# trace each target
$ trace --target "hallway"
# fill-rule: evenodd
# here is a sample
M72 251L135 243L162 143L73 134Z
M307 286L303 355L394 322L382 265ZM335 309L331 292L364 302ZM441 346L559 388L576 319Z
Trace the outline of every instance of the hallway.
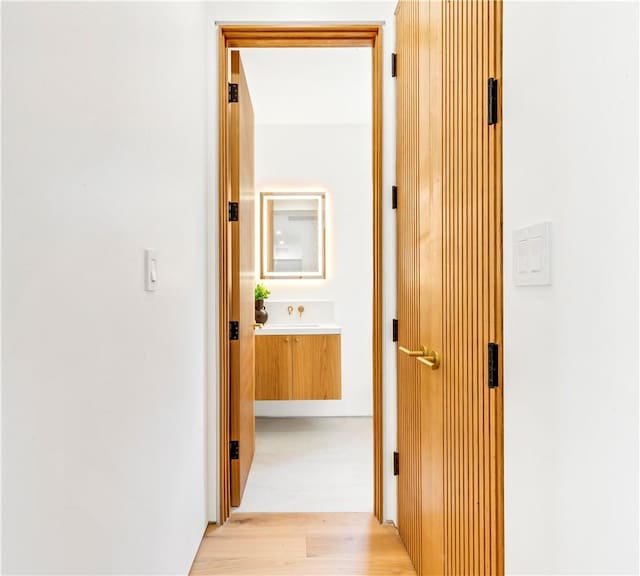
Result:
M373 0L347 1L206 0L149 2L81 1L0 2L0 575L391 576L640 575L640 1Z
M212 526L208 528L190 572L191 576L231 576L235 575L278 576L362 576L415 576L414 569L395 528L390 525L380 525L372 515L364 513L274 514L239 514L234 514L223 527Z

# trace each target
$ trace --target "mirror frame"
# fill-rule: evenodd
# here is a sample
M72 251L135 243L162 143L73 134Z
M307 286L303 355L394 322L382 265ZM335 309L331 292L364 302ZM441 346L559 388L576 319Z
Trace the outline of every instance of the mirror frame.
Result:
M275 280L286 279L307 280L326 279L326 191L302 191L298 192L288 191L284 192L276 191L260 192L260 279ZM320 269L313 272L285 273L268 272L267 261L268 256L266 250L269 245L273 251L273 233L271 220L271 233L269 237L269 225L266 205L269 200L280 199L311 199L319 201L319 213L318 224L319 228L318 239L318 245L320 252L318 260Z

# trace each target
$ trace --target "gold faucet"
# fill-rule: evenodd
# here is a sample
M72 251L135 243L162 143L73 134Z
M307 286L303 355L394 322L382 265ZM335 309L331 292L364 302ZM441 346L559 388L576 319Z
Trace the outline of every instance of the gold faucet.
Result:
M294 307L290 305L287 307L288 315L292 315L294 308Z
M300 305L299 304L297 311L298 309L299 317L302 318L302 315L305 309L304 306Z

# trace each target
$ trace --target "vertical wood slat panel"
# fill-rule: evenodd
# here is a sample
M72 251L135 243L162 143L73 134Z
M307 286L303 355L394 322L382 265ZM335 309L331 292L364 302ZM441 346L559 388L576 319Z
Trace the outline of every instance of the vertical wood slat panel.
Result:
M496 125L490 131L489 147L490 171L491 217L490 228L492 237L490 269L492 273L492 341L498 342L500 329L498 325L498 308L499 288L503 279L497 275L498 269L498 261L501 257L498 251L498 232L500 216L498 212L498 192L497 188L498 176L496 172L496 154L497 142ZM497 435L499 426L497 415L498 394L492 394L490 422L491 441L491 512L492 544L491 566L493 571L497 574L499 561L498 538L499 527L498 516L498 482L497 478L498 460ZM489 0L490 11L489 18L489 56L490 76L495 77L496 73L495 61L496 57L496 16L497 2Z
M419 248L416 242L419 232L419 193L418 180L419 158L418 120L419 38L419 6L417 0L401 2L396 13L398 38L397 51L397 175L398 197L397 219L398 241L397 247L398 283L398 304L399 340L405 346L412 348L419 346ZM398 437L400 474L398 478L398 529L418 574L422 572L421 512L422 508L420 455L421 447L420 426L421 416L419 372L415 360L400 354L397 359L398 373Z
M481 38L479 27L481 10L478 2L473 2L473 27L474 35L472 44L474 48L473 64L474 74L472 81L474 96L473 104L474 108L473 160L474 166L473 171L474 177L473 188L476 192L474 196L474 241L476 246L481 246L481 235L482 225L481 221L482 207L482 202L480 190L480 156L481 145L480 141L482 130L480 126L482 119L480 108L482 100L482 89L481 52L479 48L479 42ZM483 390L485 385L481 376L484 356L483 351L475 346L474 373L478 374L479 380L478 385L474 387L475 397L474 412L475 450L474 473L475 490L474 503L475 557L474 568L475 574L481 574L484 566L484 535L482 531L484 517L481 497L482 483L481 479L482 463L482 457L481 436L479 432L482 422ZM476 307L474 318L475 325L474 334L474 342L482 342L480 331L482 324L482 287L481 282L482 260L482 249L476 251L474 262L474 300Z
M451 2L446 2L444 7L443 30L443 89L444 93L443 106L443 173L442 180L443 192L450 189L451 157L451 139L448 129L451 119L452 99L450 58L447 58L452 49L450 28L444 23L449 22L451 17ZM447 553L446 543L451 541L453 537L452 515L452 503L453 493L451 481L452 475L451 459L445 448L444 453L444 523L445 527L444 534L445 546L444 571L448 574L453 573L453 565L451 555ZM451 266L447 265L451 258L451 245L448 241L451 231L451 199L449 194L443 193L443 237L444 241L443 262L444 281L443 294L450 294L452 288ZM444 315L443 324L443 358L448 359L452 358L450 321L451 315L450 298L443 298L443 311ZM444 406L444 446L450 446L452 437L451 419L446 417L450 412L452 404L451 387L444 385L444 392L445 397ZM450 378L451 362L445 361L443 365L443 383L449 382Z
M477 160L478 138L478 47L477 24L477 2L472 2L471 7L470 23L471 29L471 51L470 64L471 68L470 87L472 93L471 106L472 113L471 152L471 172L472 176L471 187L474 191L478 190L478 164ZM478 422L479 390L477 385L472 387L471 421L472 433L471 437L473 454L471 465L473 487L472 492L473 514L473 574L480 574L479 525L479 495L478 478L479 458L478 441L479 437ZM478 346L477 345L479 303L478 298L478 260L479 250L472 250L471 264L474 281L472 288L472 364L471 372L479 376ZM478 194L474 193L472 197L471 217L472 237L472 246L478 246Z
M450 80L454 90L454 97L450 129L452 142L451 151L452 158L451 165L452 172L451 177L452 188L449 192L452 197L452 229L448 242L451 247L452 288L451 299L450 337L452 341L452 356L451 360L455 368L450 382L444 384L453 390L452 410L449 416L452 421L451 425L454 432L452 448L453 472L454 476L452 480L456 489L454 496L456 501L452 512L457 516L452 520L454 527L454 546L452 552L454 559L454 573L459 573L459 559L461 552L458 541L457 517L459 513L457 506L457 478L458 474L457 459L457 427L456 408L459 401L456 385L459 379L459 372L457 363L459 356L457 341L459 332L457 324L458 294L460 283L458 276L458 245L451 240L456 237L459 229L458 220L459 207L458 198L458 187L459 161L458 144L459 106L460 96L457 75L459 58L458 41L458 15L459 3L452 3L451 40L452 46Z
M442 36L443 2L419 2L419 131L419 209L420 285L419 289L420 309L419 314L420 342L428 348L441 352L443 347L443 297L442 176ZM444 567L444 534L443 473L444 468L443 433L444 418L443 403L443 370L434 370L418 362L420 374L421 409L422 545L422 574L442 574Z
M461 531L461 519L463 512L460 504L461 500L461 461L462 455L461 428L462 418L460 413L462 388L461 383L462 377L461 322L462 316L459 312L461 305L462 278L460 274L461 252L461 242L452 242L455 248L455 255L454 264L456 272L456 290L453 321L452 328L455 332L455 338L456 346L454 350L456 365L456 372L453 384L456 391L456 397L452 416L456 423L456 484L457 488L456 523L456 574L463 574L463 558L464 550ZM460 220L461 208L461 170L462 116L461 112L462 102L462 91L460 75L461 61L461 2L456 2L455 38L454 42L455 46L454 80L456 87L456 106L454 119L455 139L455 161L454 174L456 203L454 208L456 224L453 240L462 237L462 225Z
M459 412L461 433L461 466L460 470L462 490L461 500L462 506L460 519L462 535L462 545L461 566L464 574L469 574L468 565L468 545L467 522L468 515L467 498L467 472L466 468L468 460L467 447L467 418L466 411L468 403L468 366L467 355L468 351L467 338L467 298L469 283L467 272L468 253L467 208L469 191L467 166L468 94L466 83L467 53L467 44L466 37L467 27L466 10L467 2L460 2L460 41L461 49L459 63L459 79L461 99L460 104L460 203L458 208L459 212L460 228L458 240L460 244L460 259L459 266L461 282L461 293L460 306L458 310L460 331L460 376L459 380L460 394L460 408Z
M497 294L495 306L496 312L496 341L500 350L504 352L503 327L503 174L502 160L503 146L502 123L502 93L498 97L498 115L499 121L494 127L495 137L496 177L495 190L496 228L495 232L497 256L495 274L497 281ZM504 431L503 388L504 380L503 361L504 353L500 353L499 374L500 388L495 391L496 417L495 433L496 437L496 509L497 513L496 524L497 574L504 574ZM503 5L502 0L497 0L495 6L494 35L495 53L494 74L499 80L499 90L502 90L503 28Z
M490 187L493 216L491 231L493 236L492 241L493 263L490 269L493 275L494 295L492 310L494 315L492 340L503 350L502 325L502 170L501 160L502 156L502 148L501 121L491 127L489 147L490 155L490 168L493 178ZM492 507L492 566L497 574L503 569L503 553L502 480L503 476L502 453L503 420L502 409L502 369L500 364L499 371L501 384L499 389L492 390L491 415L491 436L492 452L491 465L492 479L491 483ZM490 10L489 24L490 32L490 76L497 78L501 87L502 35L502 2L498 0L489 0Z
M483 131L481 144L482 154L482 187L480 193L482 197L482 217L483 239L481 246L483 265L483 303L484 307L483 342L488 342L490 338L489 328L490 308L489 281L489 261L488 256L489 238L488 165L488 127L485 113L488 102L485 96L484 103L482 127ZM490 510L489 497L490 493L489 478L489 415L490 396L487 384L488 373L484 370L483 387L483 417L482 442L484 450L483 468L484 500L481 504L484 509L484 531L485 541L484 558L485 574L490 574L490 555L491 551L490 532ZM481 3L482 9L482 74L484 79L488 78L488 6L486 0Z
M479 98L478 157L478 172L477 177L478 195L478 207L477 220L479 229L478 238L478 245L480 249L478 255L479 270L478 279L478 287L479 327L478 336L481 342L485 342L486 311L487 311L485 286L486 266L482 248L485 242L486 232L484 224L484 136L486 129L486 123L484 113L486 109L486 95L485 84L486 72L484 66L484 3L478 3L478 37L477 41L478 61L478 83L476 88ZM486 497L485 467L484 465L486 453L484 441L484 428L485 424L484 409L488 395L485 370L486 360L485 350L479 350L480 366L479 370L480 382L479 398L477 407L478 419L478 438L479 460L478 464L479 484L479 500L478 504L479 514L479 574L487 574L487 566L486 509L485 505Z
M444 304L444 393L445 573L450 574L500 574L504 572L503 549L502 388L488 390L487 343L496 342L502 348L502 238L501 125L487 126L487 78L501 76L502 3L498 0L448 0L444 11L443 34L443 151ZM500 363L500 380L502 384L502 367Z
M474 43L474 10L475 2L467 3L466 15L468 23L467 33L469 50L467 56L467 76L466 83L468 94L467 104L468 108L468 128L467 132L469 140L467 164L469 172L468 183L469 190L467 207L468 219L468 244L469 248L467 264L468 274L472 280L469 285L468 312L468 334L467 339L469 350L467 358L468 362L468 397L469 405L467 414L470 446L469 460L470 500L469 523L471 534L469 545L469 569L471 574L476 574L476 563L477 551L475 543L477 538L476 521L475 467L477 435L474 416L477 403L477 367L475 361L477 346L475 317L477 310L477 302L475 298L477 279L475 264L477 252L475 235L476 231L475 223L477 188L475 180L476 168L474 162L474 155L477 117L475 103L475 87L474 82L476 45Z

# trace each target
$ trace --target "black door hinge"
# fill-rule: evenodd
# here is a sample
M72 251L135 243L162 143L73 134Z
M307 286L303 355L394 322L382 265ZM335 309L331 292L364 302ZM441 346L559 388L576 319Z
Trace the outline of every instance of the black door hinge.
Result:
M494 78L488 78L488 125L495 125L498 121L498 80Z
M239 460L239 441L235 440L231 440L230 443L230 459L233 460Z
M228 202L228 222L239 222L239 206L238 202Z
M391 57L391 76L393 77L397 77L397 54L392 52Z
M229 83L228 86L228 102L231 103L237 103L239 100L239 95L238 84L236 83Z
M237 321L230 321L229 324L229 339L232 341L239 340L239 322Z
M499 348L497 343L488 343L488 388L497 388L499 385Z
M398 191L398 190L397 186L392 186L392 209L397 209Z
M399 473L399 453L394 451L393 456L393 475L398 477Z
M398 321L397 319L393 319L392 338L393 343L398 341Z

